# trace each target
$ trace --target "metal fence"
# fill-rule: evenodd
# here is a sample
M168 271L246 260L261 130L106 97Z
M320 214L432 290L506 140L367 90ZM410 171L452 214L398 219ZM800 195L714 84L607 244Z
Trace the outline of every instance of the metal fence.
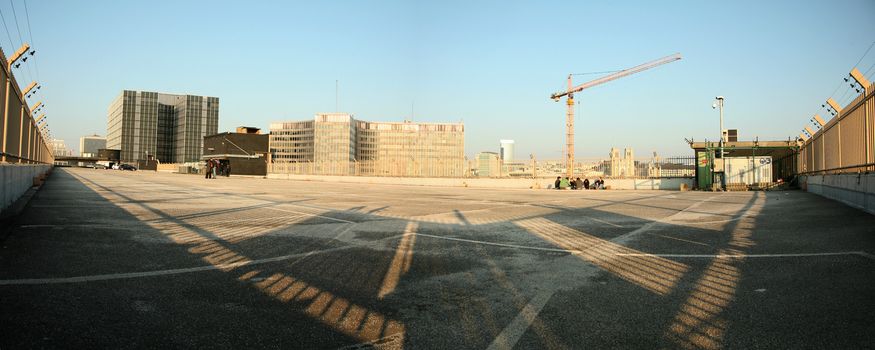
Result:
M810 138L804 141L797 158L797 171L801 174L826 173L844 173L868 171L875 170L875 141L875 135L873 131L875 124L873 113L875 109L875 84L871 84L863 93L841 109L833 119L828 122Z
M574 176L591 178L595 177L614 178L657 178L680 177L695 177L696 158L692 156L681 157L656 158L637 160L624 159L582 158L577 158L573 168ZM566 168L563 160L540 160L527 163L517 163L505 164L502 168L508 170L497 177L518 177L523 176L543 178L562 176L566 176Z
M420 177L467 178L475 177L494 178L552 178L565 175L566 168L563 160L534 160L527 162L506 162L499 164L478 164L478 160L468 160L464 163L456 162L440 163L433 167L426 167L413 160L408 162L391 162L375 163L366 161L358 162L353 161L334 164L307 162L276 162L269 164L268 172L274 174L315 175L367 176L388 177ZM575 177L590 178L650 178L695 177L696 158L692 156L684 157L654 158L642 160L588 158L579 158L574 167Z
M2 115L2 124L0 124L0 149L0 160L4 163L37 164L52 164L54 159L50 147L38 125L37 121L42 118L44 114L35 120L33 113L41 108L43 102L36 102L33 107L29 106L25 96L27 91L32 90L37 86L36 82L32 83L26 88L24 93L18 84L10 67L13 62L8 61L4 53L0 49L0 57L3 67L0 71L0 99L0 115ZM13 58L21 57L20 49Z

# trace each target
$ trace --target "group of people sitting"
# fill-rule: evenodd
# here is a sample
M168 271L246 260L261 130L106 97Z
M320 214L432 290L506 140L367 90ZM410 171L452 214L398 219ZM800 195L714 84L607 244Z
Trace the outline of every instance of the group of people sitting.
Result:
M569 189L573 190L584 189L605 189L604 179L600 178L596 179L591 183L588 178L583 180L578 177L573 180L568 177L562 178L560 175L556 180L554 184L554 188L558 190L561 189Z

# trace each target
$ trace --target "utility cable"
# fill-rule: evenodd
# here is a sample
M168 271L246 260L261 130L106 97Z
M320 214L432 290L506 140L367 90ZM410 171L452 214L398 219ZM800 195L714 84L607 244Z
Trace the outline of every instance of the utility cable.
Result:
M0 10L0 19L2 19L3 24L6 31L6 33L10 43L10 50L14 50L15 49L15 45L9 32L7 24L5 20L5 16L2 15L2 10ZM13 51L8 54L15 52Z
M874 63L865 71L864 76L868 76L869 72L873 70L874 67L875 69L875 63Z
M27 0L23 0L26 17L27 24L28 34L30 41L31 46L35 48L35 44L33 39L31 27L29 19L29 15L28 10L26 4ZM38 81L40 81L40 76L38 66L35 61L34 64L34 68L36 72L37 80ZM31 59L35 59L33 56Z
M21 34L21 30L19 21L17 19L17 15L15 10L15 6L13 0L10 0L10 6L11 6L14 18L16 30L20 41L19 46L20 47L25 43ZM33 72L32 63L27 66L28 77L30 81L33 81L34 74ZM24 57L26 57L27 53L26 51ZM24 58L25 62L28 58Z
M20 44L23 43L23 39L22 38L18 20L17 21L17 16L16 14L14 5L13 0L10 0L10 5L12 9L13 14L16 26L17 33L19 37L20 41Z
M875 41L873 41L863 55L853 67L855 67L860 64L860 63L866 56L875 44Z
M836 100L840 105L840 107L843 107L845 105L844 102L845 101L849 91L853 91L852 90L849 84L843 94L837 99Z

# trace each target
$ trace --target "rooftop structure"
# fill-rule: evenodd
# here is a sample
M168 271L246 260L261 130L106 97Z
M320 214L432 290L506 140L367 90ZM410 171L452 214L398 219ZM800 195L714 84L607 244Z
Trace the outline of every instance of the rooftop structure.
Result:
M204 137L204 146L202 159L217 159L230 170L231 174L240 175L255 175L262 176L267 174L267 159L269 135L261 134L257 128L237 128L238 131L242 129L249 132L225 132Z

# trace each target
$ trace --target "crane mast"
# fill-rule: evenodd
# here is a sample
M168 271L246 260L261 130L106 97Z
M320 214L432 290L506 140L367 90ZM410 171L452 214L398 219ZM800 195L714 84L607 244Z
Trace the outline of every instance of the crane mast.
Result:
M558 102L561 97L566 97L567 101L566 122L566 173L568 177L573 176L574 154L574 103L573 94L592 87L599 85L658 66L680 60L682 57L680 53L671 55L630 68L581 84L577 86L573 86L572 79L573 74L569 74L567 80L567 90L555 93L551 95L551 99Z

